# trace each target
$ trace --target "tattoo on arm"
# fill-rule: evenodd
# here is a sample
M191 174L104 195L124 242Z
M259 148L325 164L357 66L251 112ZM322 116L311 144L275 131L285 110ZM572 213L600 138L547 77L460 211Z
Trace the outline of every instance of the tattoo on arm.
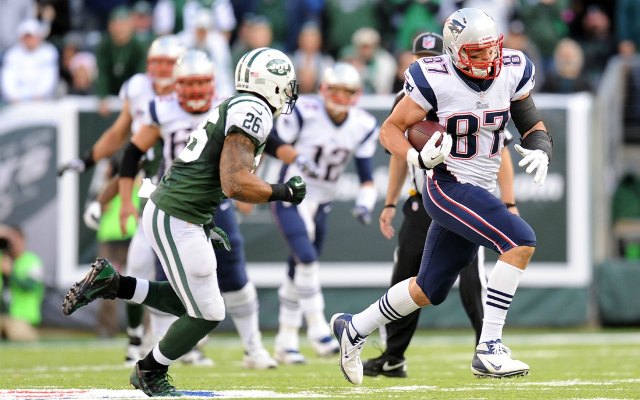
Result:
M244 179L247 175L252 175L251 172L254 162L254 157L255 145L246 135L239 133L230 133L225 140L220 163L220 173L223 189L227 195L233 194L233 197L240 200L246 197L242 189L247 185L243 185Z

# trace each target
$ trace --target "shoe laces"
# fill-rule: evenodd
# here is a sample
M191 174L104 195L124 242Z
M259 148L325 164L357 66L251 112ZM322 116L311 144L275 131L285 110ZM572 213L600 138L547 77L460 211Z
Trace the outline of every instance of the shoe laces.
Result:
M489 352L492 354L497 355L506 355L510 357L511 353L511 350L500 341L496 340L497 341L488 342L487 344L489 348Z
M169 382L173 382L173 378L165 371L155 371L147 374L149 374L148 386L151 391L157 393L163 393L172 392L176 390L174 386Z

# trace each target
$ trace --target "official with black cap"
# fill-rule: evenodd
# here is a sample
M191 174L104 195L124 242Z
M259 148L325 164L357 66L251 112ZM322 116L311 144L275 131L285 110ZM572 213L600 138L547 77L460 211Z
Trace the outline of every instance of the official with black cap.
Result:
M422 171L416 171L412 166L408 166L411 183L409 195L402 208L404 217L398 236L398 243L392 275L391 286L399 282L417 275L419 270L425 241L431 219L425 210L422 201L421 192L424 176ZM386 350L378 357L363 361L363 374L369 376L407 377L407 366L404 354L417 328L420 309L408 315L385 325L386 335ZM477 344L482 329L483 311L482 291L486 281L483 269L479 267L477 258L460 273L460 293L463 305L475 331ZM395 214L399 191L407 174L399 171L399 165L390 160L389 169L389 181L385 205L380 217L380 230L389 239L394 235L390 224ZM443 37L438 33L426 32L418 35L413 42L412 52L417 58L439 56L443 54ZM404 91L399 91L393 107L404 97ZM394 186L399 190L391 190Z

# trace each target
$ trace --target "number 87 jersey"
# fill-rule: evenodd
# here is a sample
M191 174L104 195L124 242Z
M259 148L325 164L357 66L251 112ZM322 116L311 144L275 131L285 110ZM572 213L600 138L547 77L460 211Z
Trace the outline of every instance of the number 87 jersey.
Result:
M493 79L472 79L456 68L448 55L422 58L412 64L405 72L405 94L433 116L437 116L439 123L446 127L448 133L452 135L453 145L450 154L443 163L434 168L433 175L436 179L454 179L463 183L469 183L485 188L491 192L495 190L501 152L504 142L505 128L509 119L510 103L533 90L535 70L533 63L522 52L504 48L502 60L503 66L498 76Z

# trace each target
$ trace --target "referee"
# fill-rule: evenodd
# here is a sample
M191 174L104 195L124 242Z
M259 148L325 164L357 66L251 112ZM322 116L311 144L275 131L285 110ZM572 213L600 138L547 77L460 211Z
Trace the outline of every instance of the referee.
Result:
M425 240L431 219L424 208L421 193L424 181L424 172L392 156L389 162L389 179L385 205L380 216L380 230L387 239L393 238L394 230L392 224L401 190L408 173L411 177L409 196L402 207L404 218L399 233L391 282L391 286L406 279L417 275L421 262ZM407 377L407 366L404 354L417 328L420 309L404 317L386 324L386 350L378 357L363 361L363 374L367 376ZM459 289L463 305L474 329L477 343L480 336L483 320L483 295L486 283L483 262L478 262L478 256L483 260L484 252L481 246L477 258L460 273ZM498 175L498 185L500 189L501 197L511 212L517 213L513 188L513 168L509 151L505 146L502 155L502 161ZM442 55L443 51L443 38L439 34L429 32L420 34L414 41L412 51L416 58ZM402 91L397 94L394 106L405 96ZM511 136L506 132L507 138Z

